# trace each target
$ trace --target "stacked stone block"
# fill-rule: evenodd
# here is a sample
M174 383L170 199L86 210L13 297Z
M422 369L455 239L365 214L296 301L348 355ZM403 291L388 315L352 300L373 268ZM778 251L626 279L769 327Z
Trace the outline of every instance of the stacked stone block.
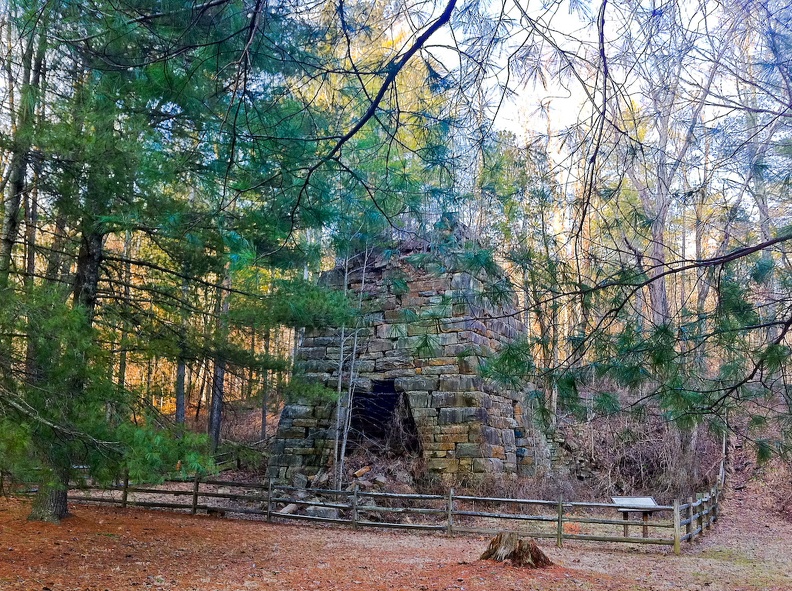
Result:
M348 290L364 292L367 312L367 326L358 330L354 372L356 392L371 392L375 383L392 380L397 393L403 393L418 430L422 453L430 471L446 476L475 473L525 473L531 470L535 454L527 434L532 430L530 417L524 417L523 392L513 392L483 380L477 373L480 362L525 333L513 302L492 306L482 297L488 277L477 278L460 271L437 274L414 267L405 255L391 260L377 259L365 270L358 268L346 273ZM285 406L271 452L269 476L285 480L298 471L309 476L328 464L335 435L335 410L329 406L300 403ZM307 330L296 360L308 379L318 381L335 390L340 377L341 329ZM324 274L322 281L328 286L343 290L345 273L340 268ZM344 354L348 356L354 344L351 330L345 330ZM348 385L349 368L346 364L340 381Z

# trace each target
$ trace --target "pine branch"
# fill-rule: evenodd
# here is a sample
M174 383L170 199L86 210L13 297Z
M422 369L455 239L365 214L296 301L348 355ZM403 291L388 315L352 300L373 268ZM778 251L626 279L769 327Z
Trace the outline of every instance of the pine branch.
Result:
M103 448L118 454L122 453L121 442L102 441L84 432L59 424L53 422L41 416L38 411L17 395L4 388L0 387L0 406L7 404L19 412L38 423L47 427L60 434L72 439L80 440L97 448Z

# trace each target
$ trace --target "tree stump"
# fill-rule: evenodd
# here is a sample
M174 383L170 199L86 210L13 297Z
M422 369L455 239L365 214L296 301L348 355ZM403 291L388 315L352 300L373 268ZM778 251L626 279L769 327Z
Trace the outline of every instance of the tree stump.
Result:
M481 560L494 560L500 562L510 560L513 566L533 568L543 568L553 565L550 560L538 547L535 541L530 538L521 538L514 532L501 532L491 540L487 549L481 556Z

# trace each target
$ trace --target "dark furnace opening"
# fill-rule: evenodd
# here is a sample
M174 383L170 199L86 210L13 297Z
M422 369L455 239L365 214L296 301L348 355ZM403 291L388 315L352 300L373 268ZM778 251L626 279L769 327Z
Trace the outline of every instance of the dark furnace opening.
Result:
M396 392L393 380L374 380L370 392L355 391L352 402L349 439L351 443L365 446L378 447L395 455L420 453L418 431L410 410L406 395Z

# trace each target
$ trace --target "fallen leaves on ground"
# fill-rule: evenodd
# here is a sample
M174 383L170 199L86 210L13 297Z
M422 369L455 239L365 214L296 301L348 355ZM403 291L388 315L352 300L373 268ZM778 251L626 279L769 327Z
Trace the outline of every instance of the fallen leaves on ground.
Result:
M607 590L653 591L676 589L709 591L745 589L751 591L792 588L791 567L785 548L792 539L792 526L779 520L757 534L745 533L746 544L718 544L718 540L728 529L733 537L743 529L728 524L678 558L661 549L627 546L599 546L580 542L559 549L546 542L542 548L557 565L546 569L529 570L477 560L489 538L464 537L274 523L154 511L74 504L70 506L73 515L56 525L26 521L30 503L19 499L4 499L0 501L0 589L12 591L88 591L158 589L176 591L312 590L345 591L413 590L422 591L492 591L536 591ZM777 540L779 552L767 554ZM754 557L749 556L751 547L757 548ZM724 520L740 515L726 513Z

